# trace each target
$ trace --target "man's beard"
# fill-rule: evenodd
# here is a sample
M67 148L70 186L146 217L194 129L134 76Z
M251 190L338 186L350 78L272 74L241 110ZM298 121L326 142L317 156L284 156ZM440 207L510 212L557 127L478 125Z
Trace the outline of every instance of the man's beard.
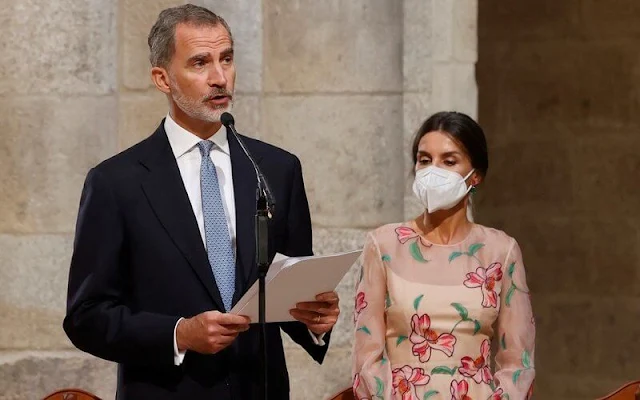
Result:
M233 94L222 88L214 88L212 92L202 98L198 99L184 95L182 91L174 81L171 86L171 90L174 101L183 112L193 119L210 122L220 122L221 115L225 112L229 112L232 108L233 104ZM217 95L225 95L229 97L229 102L227 106L216 106L213 108L207 103Z

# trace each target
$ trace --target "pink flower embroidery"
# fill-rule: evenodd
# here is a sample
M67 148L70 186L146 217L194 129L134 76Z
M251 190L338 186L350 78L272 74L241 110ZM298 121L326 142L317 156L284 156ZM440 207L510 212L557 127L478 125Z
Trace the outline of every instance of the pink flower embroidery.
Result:
M365 397L359 397L359 395L357 392L361 382L360 374L358 373L356 373L354 377L354 380L352 388L354 394L354 398L356 399L367 400L367 398Z
M469 288L474 288L481 287L482 293L483 295L482 306L486 308L497 308L498 298L495 288L496 283L502 279L502 274L501 263L495 262L486 269L481 267L477 267L476 272L471 272L466 275L467 279L464 281L464 285Z
M416 392L416 386L422 386L427 384L430 380L430 376L425 374L424 369L420 368L415 368L405 365L404 367L392 370L394 393L396 395L401 395L402 400L411 400L418 399Z
M399 227L395 229L398 240L402 245L413 239L418 238L423 246L427 247L431 247L431 244L424 241L419 235L416 231L408 227Z
M458 382L454 379L451 383L450 389L452 397L451 400L472 400L471 397L467 396L468 390L468 384L464 379Z
M414 355L419 356L420 362L426 362L430 359L432 349L440 351L451 357L453 353L456 339L453 335L446 333L438 335L434 330L430 329L430 317L426 314L420 316L414 314L411 321L412 331L410 336L410 340L413 344L412 350Z
M481 355L477 358L475 360L468 356L462 357L461 362L462 366L458 370L463 376L472 378L477 383L484 383L488 384L493 380L491 374L488 364L490 353L490 344L488 339L485 339L481 345Z
M365 300L365 293L363 292L359 292L356 297L356 301L355 310L358 314L367 307L368 303Z
M489 398L488 400L501 400L503 396L503 390L501 389L497 389Z
M368 304L365 300L365 293L363 292L358 292L356 296L355 310L354 315L354 322L358 320L357 319L361 311L365 309L368 305Z

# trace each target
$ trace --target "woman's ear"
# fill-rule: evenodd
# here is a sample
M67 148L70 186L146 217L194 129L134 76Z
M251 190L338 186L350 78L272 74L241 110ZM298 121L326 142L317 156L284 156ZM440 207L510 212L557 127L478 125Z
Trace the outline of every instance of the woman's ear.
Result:
M471 177L471 179L470 184L473 186L478 186L483 181L483 177L479 174L480 173L474 172Z

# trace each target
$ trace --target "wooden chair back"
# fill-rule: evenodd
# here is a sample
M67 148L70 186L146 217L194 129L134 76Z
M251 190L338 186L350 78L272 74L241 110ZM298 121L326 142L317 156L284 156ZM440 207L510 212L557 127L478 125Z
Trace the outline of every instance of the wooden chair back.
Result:
M101 400L100 398L93 394L83 390L74 388L66 388L57 391L46 396L43 400Z

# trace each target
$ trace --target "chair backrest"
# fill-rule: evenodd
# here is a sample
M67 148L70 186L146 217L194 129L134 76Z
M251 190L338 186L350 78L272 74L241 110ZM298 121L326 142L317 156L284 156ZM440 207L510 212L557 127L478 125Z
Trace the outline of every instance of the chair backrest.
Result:
M356 400L353 391L354 390L350 387L343 390L332 397L331 396L330 400Z
M93 394L86 391L80 389L70 388L65 388L57 391L46 396L43 400L101 400L100 398Z
M596 400L640 400L640 380L630 382L624 385L612 393L608 395Z

